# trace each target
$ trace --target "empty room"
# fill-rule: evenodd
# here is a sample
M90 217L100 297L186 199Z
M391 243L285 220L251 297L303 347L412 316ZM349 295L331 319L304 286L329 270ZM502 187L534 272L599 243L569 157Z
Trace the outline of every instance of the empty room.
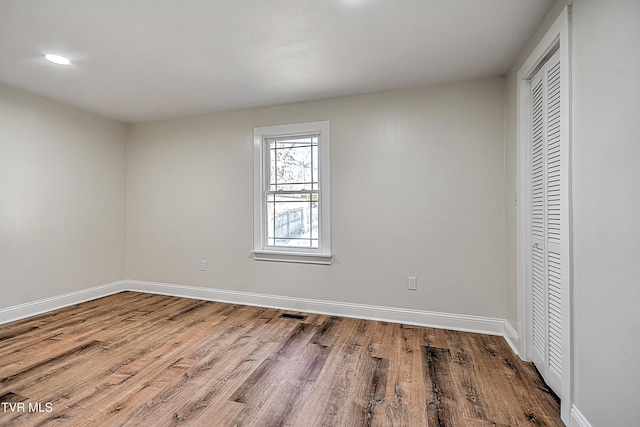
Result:
M638 425L636 405L640 400L640 137L640 2L633 0L394 0L192 0L188 1L0 0L0 426L526 426L621 427Z

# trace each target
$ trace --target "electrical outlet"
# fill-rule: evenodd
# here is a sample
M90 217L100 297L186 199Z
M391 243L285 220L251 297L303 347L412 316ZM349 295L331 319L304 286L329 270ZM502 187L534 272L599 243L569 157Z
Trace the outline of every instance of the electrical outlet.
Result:
M206 271L207 267L206 264L206 260L201 260L200 263L200 270L202 271Z
M417 278L415 277L408 277L407 284L408 291L409 290L417 290Z

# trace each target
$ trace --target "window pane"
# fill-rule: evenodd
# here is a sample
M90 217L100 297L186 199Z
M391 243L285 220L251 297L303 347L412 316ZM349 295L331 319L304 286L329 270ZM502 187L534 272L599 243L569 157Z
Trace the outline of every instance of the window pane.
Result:
M276 157L273 155L274 151L270 149L269 154L269 190L271 191L275 191L276 189L275 185L277 184L275 180L276 174Z
M317 136L286 139L274 139L269 141L269 164L270 168L269 183L269 191L296 191L317 189L317 181L318 177L317 170L318 159L317 146L318 140Z
M311 193L297 193L295 194L267 194L267 244L271 246L318 248L318 209L317 194Z
M269 218L273 218L275 214L275 203L273 203L273 195L268 195L267 198L267 203L266 207L267 211L267 217ZM274 235L274 223L272 220L268 220L267 223L267 236L269 237ZM269 243L269 245L273 245L273 243Z
M311 229L310 236L311 240L310 243L312 248L318 248L318 223L319 225L318 218L318 204L317 200L310 203L311 207ZM317 196L317 194L313 194L313 196Z
M313 173L312 180L315 183L319 182L318 181L318 149L317 145L316 145L312 147L313 164L313 168L312 173ZM317 183L316 185L315 189L316 187L317 189Z

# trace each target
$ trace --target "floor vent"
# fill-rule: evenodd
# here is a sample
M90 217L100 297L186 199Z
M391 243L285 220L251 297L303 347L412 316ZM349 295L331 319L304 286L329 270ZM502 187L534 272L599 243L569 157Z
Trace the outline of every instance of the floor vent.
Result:
M284 313L280 315L280 318L286 319L299 320L304 321L309 316L303 315L286 313Z

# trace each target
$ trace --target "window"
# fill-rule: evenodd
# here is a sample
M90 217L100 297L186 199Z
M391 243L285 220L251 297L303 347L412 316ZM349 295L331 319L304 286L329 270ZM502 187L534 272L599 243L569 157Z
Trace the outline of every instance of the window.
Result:
M330 242L329 121L254 128L254 259L261 260L330 264L331 260Z

